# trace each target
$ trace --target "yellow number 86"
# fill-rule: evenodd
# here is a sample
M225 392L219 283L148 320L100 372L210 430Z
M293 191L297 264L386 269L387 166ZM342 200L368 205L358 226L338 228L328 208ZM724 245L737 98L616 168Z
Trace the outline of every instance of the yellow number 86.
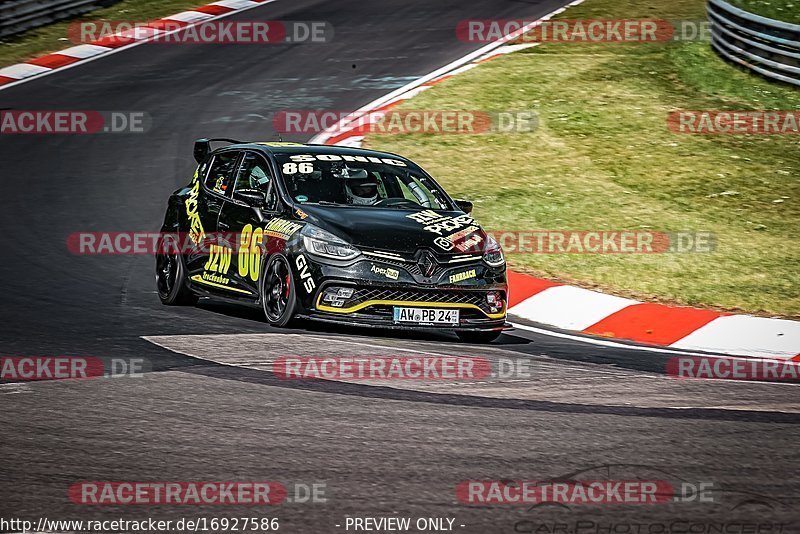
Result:
M251 224L247 224L242 230L239 237L238 260L238 274L245 279L248 275L253 281L257 281L260 274L261 252L261 246L263 242L263 229L259 227L254 230Z

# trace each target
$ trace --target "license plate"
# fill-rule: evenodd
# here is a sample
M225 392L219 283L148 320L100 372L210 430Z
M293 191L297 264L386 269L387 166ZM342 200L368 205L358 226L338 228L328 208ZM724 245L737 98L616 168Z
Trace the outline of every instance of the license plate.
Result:
M416 308L394 307L394 322L399 323L428 324L437 324L458 325L460 317L460 310L456 309L420 308Z

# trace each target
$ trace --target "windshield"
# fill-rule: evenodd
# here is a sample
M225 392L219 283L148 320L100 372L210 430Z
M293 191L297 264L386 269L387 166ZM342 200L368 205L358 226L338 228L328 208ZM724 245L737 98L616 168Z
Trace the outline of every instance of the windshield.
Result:
M452 202L433 180L411 163L398 159L328 154L275 154L287 191L294 200L300 203L315 203L327 205L388 207L403 209L427 208L437 210L454 210Z

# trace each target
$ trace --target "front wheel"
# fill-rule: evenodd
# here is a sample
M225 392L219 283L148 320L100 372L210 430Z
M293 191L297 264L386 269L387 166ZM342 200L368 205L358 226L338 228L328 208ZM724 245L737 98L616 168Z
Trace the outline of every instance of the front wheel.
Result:
M456 331L457 334L461 341L468 343L481 344L489 343L499 338L503 331Z
M156 282L158 295L163 304L176 306L196 304L198 297L192 293L188 286L186 271L182 258L175 241L165 237L159 244L156 260Z
M273 327L283 327L288 325L293 319L297 306L295 286L289 263L285 256L281 254L275 254L270 259L267 265L262 278L261 293L262 306L267 320Z

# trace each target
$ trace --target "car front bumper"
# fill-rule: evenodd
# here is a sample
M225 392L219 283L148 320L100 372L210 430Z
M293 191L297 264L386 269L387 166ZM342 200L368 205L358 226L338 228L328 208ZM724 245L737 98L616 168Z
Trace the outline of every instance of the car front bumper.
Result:
M379 284L365 284L359 281L328 281L318 292L312 308L305 314L308 318L330 322L397 329L453 330L468 331L498 331L508 328L506 321L507 287L501 285L479 288L439 287L426 287ZM407 323L395 322L393 312L395 307L441 309L459 309L459 324ZM352 295L332 301L325 297L337 294L342 289L352 290ZM487 294L494 295L493 304L487 301Z

